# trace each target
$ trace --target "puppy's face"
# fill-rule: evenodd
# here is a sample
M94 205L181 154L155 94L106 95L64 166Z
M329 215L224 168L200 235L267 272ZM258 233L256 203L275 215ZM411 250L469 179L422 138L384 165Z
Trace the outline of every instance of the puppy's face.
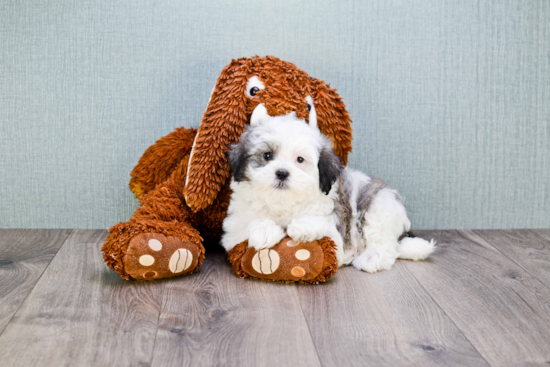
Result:
M256 192L283 200L291 200L297 202L310 200L322 192L328 194L341 169L339 159L333 152L331 141L321 134L317 128L310 126L303 120L298 118L293 114L283 116L265 118L259 125L249 127L237 144L232 147L229 158L234 180L238 182L247 181Z

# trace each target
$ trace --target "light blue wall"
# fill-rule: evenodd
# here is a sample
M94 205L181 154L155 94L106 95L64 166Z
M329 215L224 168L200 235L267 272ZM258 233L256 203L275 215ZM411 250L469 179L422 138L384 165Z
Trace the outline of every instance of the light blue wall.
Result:
M49 1L0 2L0 227L29 227L104 228L128 219L137 206L127 186L130 172L147 146L179 126L197 126L219 72L234 57L271 54L292 62L338 89L354 119L354 150L349 165L381 177L403 193L415 228L494 228L550 227L550 2L545 0L445 1L438 0L306 1L160 1L156 0L100 1Z

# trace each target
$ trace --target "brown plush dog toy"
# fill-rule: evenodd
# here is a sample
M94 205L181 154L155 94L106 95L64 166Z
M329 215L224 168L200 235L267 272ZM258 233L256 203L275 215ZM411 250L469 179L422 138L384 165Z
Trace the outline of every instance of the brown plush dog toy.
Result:
M309 101L313 100L317 117L317 125L324 134L332 139L336 153L345 165L351 148L351 121L342 100L335 91L322 81L311 77L293 64L270 56L234 60L224 68L218 79L198 130L178 128L148 148L131 174L130 188L140 201L140 206L129 221L113 226L102 248L104 261L124 279L150 280L188 274L198 270L205 256L202 237L215 238L219 237L231 194L229 187L231 172L226 153L230 144L236 143L248 124L255 108L262 103L270 116L284 115L292 112L309 122ZM233 249L228 255L237 276L292 282L296 281L312 283L328 280L337 270L335 245L328 237L319 241L299 245L292 249L287 238L273 248L278 254L276 272L263 271L257 264L266 254L257 253L244 242ZM307 249L312 256L307 259L301 259L293 253L299 249Z

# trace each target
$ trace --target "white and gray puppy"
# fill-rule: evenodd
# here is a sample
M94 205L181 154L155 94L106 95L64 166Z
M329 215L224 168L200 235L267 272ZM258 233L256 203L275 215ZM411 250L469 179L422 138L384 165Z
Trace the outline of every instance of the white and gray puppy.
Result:
M231 185L232 193L226 219L223 224L222 244L227 251L248 238L249 244L258 250L272 247L287 235L299 243L314 241L329 236L337 246L337 257L339 266L351 264L356 268L368 272L390 269L397 258L419 260L427 258L434 250L435 242L406 236L411 226L399 194L381 180L341 166L339 159L334 153L331 141L322 134L317 127L311 126L293 114L266 118L255 126L250 126L230 152L229 159L233 174Z

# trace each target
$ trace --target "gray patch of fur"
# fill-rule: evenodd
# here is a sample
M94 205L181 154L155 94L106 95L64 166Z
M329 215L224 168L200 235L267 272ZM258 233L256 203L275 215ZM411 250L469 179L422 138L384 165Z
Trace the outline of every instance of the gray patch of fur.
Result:
M278 152L278 147L274 144L270 142L264 142L255 148L253 152L250 153L250 160L254 167L257 168L265 166L269 161L265 159L264 153L272 153L273 159L275 158Z
M357 228L359 233L362 234L362 230L364 225L364 218L371 205L373 201L376 196L380 191L388 186L382 179L374 177L376 178L371 178L370 182L366 184L359 189L357 200L357 207L358 219L356 222Z
M359 189L357 200L357 213L366 213L370 207L376 195L381 190L389 186L381 179L374 177L376 178L371 178L370 182Z
M227 154L228 159L232 172L234 180L238 182L243 181L248 181L248 177L246 175L246 170L248 163L250 157L248 153L250 146L249 136L248 132L245 132L237 143L230 146L230 150Z
M353 210L350 201L352 189L352 184L346 171L343 171L337 180L338 184L338 198L335 202L334 210L339 220L338 230L344 241L344 251L348 251L352 249L351 238L351 225L353 217Z
M247 170L249 164L257 168L265 165L269 162L264 157L264 153L271 152L275 156L278 147L269 142L264 142L255 147L252 145L252 140L258 140L256 129L253 127L249 127L241 136L241 137L237 143L230 146L230 150L227 155L233 175L234 180L238 182L243 181L248 181Z

